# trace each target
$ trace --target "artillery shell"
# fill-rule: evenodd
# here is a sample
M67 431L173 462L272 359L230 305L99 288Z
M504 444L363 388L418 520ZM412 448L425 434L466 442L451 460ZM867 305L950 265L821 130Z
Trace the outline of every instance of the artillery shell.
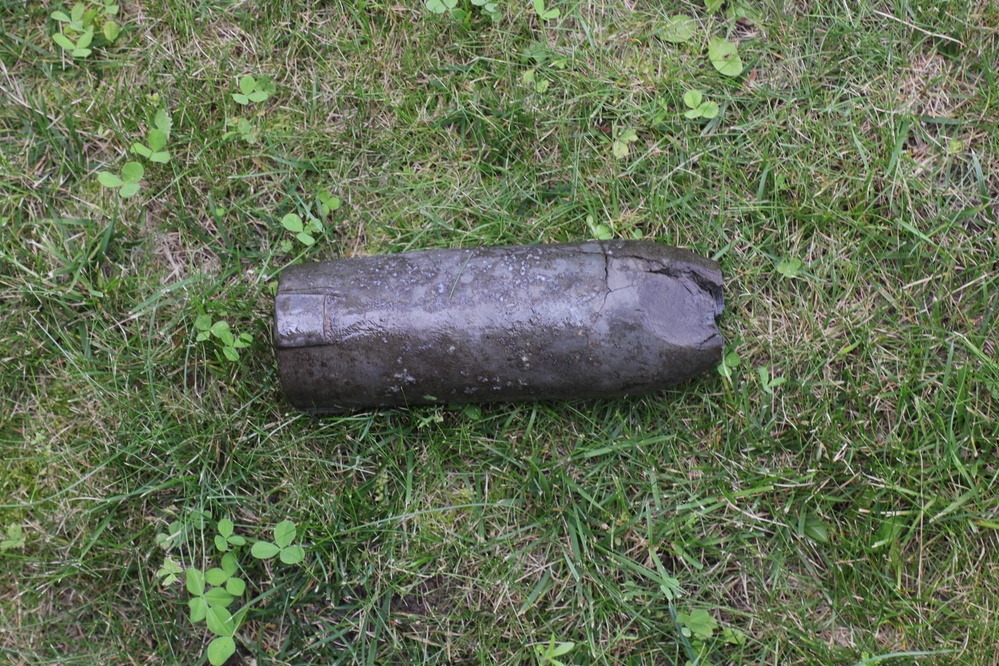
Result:
M659 390L715 367L722 358L723 342L715 323L723 308L721 271L716 263L684 250L644 241L614 241L567 244L424 251L290 266L282 272L276 298L275 343L282 385L289 402L301 409L321 415L362 408L442 403L598 398L640 394Z

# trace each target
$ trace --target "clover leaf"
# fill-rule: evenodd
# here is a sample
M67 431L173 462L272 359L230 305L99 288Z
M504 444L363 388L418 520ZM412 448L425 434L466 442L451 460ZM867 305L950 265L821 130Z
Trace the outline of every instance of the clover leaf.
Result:
M617 135L612 144L612 152L615 157L619 159L623 159L629 155L630 151L628 144L638 140L636 129L630 128L624 130Z
M53 41L63 49L69 52L75 58L84 58L90 55L92 51L89 47L92 42L94 33L93 27L86 29L80 36L75 43L71 39L61 32L56 33L52 35Z
M677 620L683 627L685 636L692 637L697 640L705 641L709 640L718 628L718 623L708 612L702 609L697 609L688 614L686 613L677 613Z
M665 41L672 43L685 43L690 41L693 37L696 26L695 21L689 16L681 14L673 16L667 18L664 27L659 30L657 34Z
M161 586L168 587L178 580L182 570L181 566L171 557L167 556L161 568L157 570L156 577L161 579Z
M123 167L120 177L109 172L102 172L98 174L98 180L102 185L111 189L116 189L122 198L129 198L139 192L140 188L139 182L141 181L144 171L142 164L135 162L128 162Z
M219 521L217 526L218 532L214 540L217 549L224 552L229 550L233 546L241 546L245 544L245 538L233 534L234 526L231 520L223 518ZM204 319L202 319L200 324L204 325ZM196 327L199 322L196 319ZM207 328L210 332L211 327Z
M323 189L318 192L317 197L319 204L319 210L322 216L328 216L330 213L339 209L341 205L341 200L330 193L329 190Z
M457 5L457 0L426 0L425 5L429 11L435 14L443 14L454 9Z
M214 666L220 666L226 662L235 652L235 642L232 636L221 636L212 640L209 644L207 652L210 663Z
M709 58L717 71L726 76L733 77L738 76L743 70L743 64L738 54L736 45L725 39L716 37L712 37L709 42L708 50Z
M804 262L797 258L789 258L780 262L776 268L777 272L787 278L797 278Z
M9 524L6 530L6 538L0 540L0 552L6 551L15 548L23 548L25 544L24 534L21 526L16 524ZM0 532L0 536L2 536L3 532Z
M251 75L245 75L239 78L238 85L240 92L232 94L232 99L243 106L252 103L262 102L268 99L276 90L269 77L265 76L254 77Z
M274 529L274 542L264 541L258 541L251 547L251 554L258 559L269 559L279 554L282 562L286 564L295 564L300 562L304 559L305 553L303 546L292 544L297 534L296 525L288 519L278 524Z
M304 223L299 215L292 213L288 213L282 219L282 226L289 231L295 234L295 237L302 243L307 246L312 246L316 241L314 234L321 234L323 231L322 223L315 219L310 219L308 223Z
M708 119L716 117L719 112L719 107L715 102L703 100L703 94L698 90L689 90L684 96L683 100L688 109L683 115L689 119L694 119L702 117Z
M532 4L539 18L543 21L552 20L560 16L560 10L557 8L547 9L544 0L533 0Z

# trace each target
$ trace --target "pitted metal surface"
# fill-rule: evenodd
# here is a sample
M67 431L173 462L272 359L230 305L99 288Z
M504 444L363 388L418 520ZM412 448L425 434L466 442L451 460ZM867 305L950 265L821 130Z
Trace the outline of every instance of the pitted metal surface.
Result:
M290 266L282 272L276 299L275 343L283 388L293 406L315 413L337 413L353 409L421 404L608 397L639 394L659 390L717 366L724 346L715 323L723 308L722 278L718 264L683 250L640 240L427 251Z

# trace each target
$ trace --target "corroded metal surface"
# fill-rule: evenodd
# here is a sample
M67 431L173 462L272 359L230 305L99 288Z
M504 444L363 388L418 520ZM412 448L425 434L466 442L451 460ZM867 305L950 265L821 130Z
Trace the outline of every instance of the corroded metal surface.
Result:
M715 367L721 361L723 342L714 322L723 309L721 270L716 263L680 249L638 240L567 244L427 251L290 266L281 274L276 300L275 342L281 379L287 397L294 406L315 413L335 413L358 408L423 404L606 397L641 394L664 388Z

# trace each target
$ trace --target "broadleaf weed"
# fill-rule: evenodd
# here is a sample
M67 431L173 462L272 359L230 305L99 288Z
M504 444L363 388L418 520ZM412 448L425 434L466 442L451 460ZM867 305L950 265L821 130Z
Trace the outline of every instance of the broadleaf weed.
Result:
M684 114L685 118L692 119L702 118L709 119L717 117L719 110L717 103L704 99L703 93L698 90L689 90L684 96L683 100L688 109Z
M600 223L596 223L592 215L588 215L586 218L586 222L592 236L598 240L610 240L614 236L612 229L606 224Z
M116 190L121 198L130 198L139 192L141 188L140 183L144 174L144 168L141 163L135 162L127 162L122 168L120 176L114 174L110 172L100 172L98 175L99 182L105 187Z
M76 2L68 12L61 10L53 11L50 16L59 24L59 31L51 35L52 41L74 58L85 58L92 54L92 46L107 46L112 44L120 34L120 28L113 18L118 15L120 9L116 0L105 0L99 1ZM98 43L94 44L95 36L99 36Z
M575 649L576 645L574 642L557 642L556 638L553 634L548 644L535 645L535 657L539 666L566 666L559 658L568 654Z
M180 581L182 575L189 598L187 602L189 620L195 624L203 622L214 637L205 650L209 661L214 666L221 666L235 651L235 633L251 611L255 600L246 601L234 614L228 609L245 594L248 588L245 577L248 572L240 563L239 555L247 540L234 533L234 525L228 518L218 520L213 541L217 547L221 538L226 545L226 551L222 556L218 566L206 570L192 565L183 568L168 552L156 574L163 587L168 587ZM256 541L250 553L257 560L269 559L277 555L284 564L291 565L303 563L306 553L304 546L293 543L297 535L297 528L293 521L283 520L273 529L274 541ZM188 521L174 521L170 527L170 533L157 535L157 542L166 545L166 551L183 544L174 538L176 524ZM187 552L186 560L195 560L195 553ZM257 581L256 590L263 587L261 581Z
M536 93L541 94L545 93L548 89L551 81L537 74L536 69L533 68L523 72L522 79L524 83L532 87Z
M719 374L726 380L731 381L734 372L740 365L742 360L738 353L733 351L726 354L717 368Z
M172 126L172 120L165 109L159 109L156 114L153 127L149 129L145 144L133 143L131 151L144 157L153 162L164 164L169 161L170 155L165 149Z
M425 0L425 6L432 13L440 15L450 11L456 8L459 0Z
M25 539L22 527L17 524L9 524L6 529L6 534L0 531L0 552L2 552L16 548L23 548L25 544Z
M494 22L498 22L502 17L502 13L497 2L490 0L471 0L471 4L480 8L482 12Z
M795 257L791 257L781 261L776 268L777 272L783 276L790 279L797 278L799 275L803 266L803 263L801 259Z
M711 663L708 659L713 656L724 657L719 653L724 645L732 645L739 646L744 644L746 640L745 634L735 628L724 628L718 636L719 623L709 612L703 609L694 609L688 613L682 612L676 614L675 620L690 658L685 662L685 666L692 666Z
M314 245L316 241L316 236L323 233L324 228L321 222L317 219L311 217L307 222L303 222L302 218L298 215L293 213L288 213L282 219L282 225L285 229L294 234L296 239L304 245L308 247ZM282 242L281 246L283 250L287 252L292 249L291 242L286 240Z
M179 576L183 573L183 569L179 563L170 556L166 556L162 565L155 573L156 578L160 580L160 584L164 587L168 587L179 580Z
M224 358L231 362L237 362L240 357L238 350L247 347L252 341L252 336L247 333L234 334L227 322L223 320L214 321L210 315L201 314L195 319L194 326L197 331L196 336L196 342L203 342L211 340L215 341L217 350L219 350Z
M538 17L541 21L546 22L558 18L561 14L559 8L550 8L546 6L545 0L533 0L532 5Z
M725 38L711 35L708 40L708 58L715 70L726 77L737 77L743 72L744 66L739 54L737 45ZM683 13L665 17L664 25L653 33L666 42L677 45L691 42L695 36L697 24L693 18ZM705 98L702 91L694 89L686 92L683 98L684 104L687 108L684 112L684 116L689 119L705 118L710 119L717 117L719 110L718 104ZM726 14L728 22L746 21L751 14L748 10L736 11L730 6ZM724 4L721 0L705 0L705 8L712 13L718 12ZM655 124L662 123L663 117L658 115Z
M638 141L637 131L633 128L616 128L612 144L612 152L615 158L620 159L626 158L630 153L630 149L629 144Z
M226 125L235 128L223 134L222 140L225 141L233 137L237 136L248 144L253 145L258 143L259 139L259 131L253 123L247 119L240 117L226 118Z
M241 105L248 105L252 103L260 103L265 101L275 93L275 87L269 76L263 75L256 77L248 74L241 77L238 82L238 87L240 92L232 94L232 99Z
M232 93L231 98L238 104L248 108L256 104L264 102L276 92L276 88L268 75L255 76L247 74L240 77L237 82L238 92ZM258 143L260 135L258 127L249 119L235 116L226 118L225 123L227 127L235 128L223 133L222 140L226 141L237 135L245 142L252 145Z
M739 56L736 45L725 39L717 37L712 37L709 41L708 52L711 63L718 72L728 77L737 77L743 70L743 64Z
M688 15L681 14L668 17L665 22L665 26L659 29L656 34L665 41L676 44L685 43L691 41L695 33L696 27L696 22Z
M471 27L471 20L473 16L473 7L477 9L494 23L500 21L503 15L500 4L497 0L424 0L424 5L427 10L436 15L448 14L451 18L460 23L466 28Z
M333 212L339 210L341 206L341 200L337 197L332 195L329 190L323 189L317 193L317 199L319 211L321 217L327 217Z

